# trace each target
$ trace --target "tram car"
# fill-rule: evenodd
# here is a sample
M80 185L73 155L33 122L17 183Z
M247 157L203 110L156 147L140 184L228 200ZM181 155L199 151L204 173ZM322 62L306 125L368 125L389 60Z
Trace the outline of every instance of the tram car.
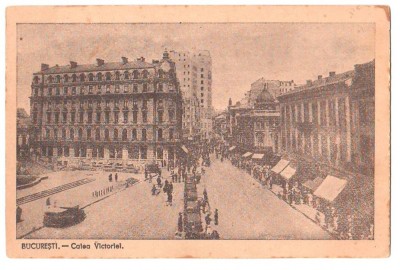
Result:
M202 239L204 234L202 224L201 218L200 211L195 211L197 212L189 212L185 213L185 238L188 239Z
M87 217L83 209L79 208L79 205L71 207L58 207L50 208L45 212L43 222L44 226L49 227L61 228L68 227L72 226L81 222Z

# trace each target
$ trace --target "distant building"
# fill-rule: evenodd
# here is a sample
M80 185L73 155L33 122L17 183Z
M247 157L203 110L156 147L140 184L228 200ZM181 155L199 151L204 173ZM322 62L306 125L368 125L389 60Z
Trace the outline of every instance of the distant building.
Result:
M99 58L95 64L80 65L71 61L70 65L50 67L43 63L41 70L33 74L31 102L31 116L33 128L31 147L43 157L55 160L66 165L78 165L84 162L98 162L124 166L151 161L156 161L163 164L174 161L179 150L182 130L182 98L176 74L175 64L169 57L168 52L164 52L162 59L149 63L142 57L130 62L125 56L118 62L106 62Z
M26 109L21 108L17 108L17 134L16 132L17 138L17 160L27 159L30 155L30 148L29 150L30 141L31 121L30 117L25 110Z

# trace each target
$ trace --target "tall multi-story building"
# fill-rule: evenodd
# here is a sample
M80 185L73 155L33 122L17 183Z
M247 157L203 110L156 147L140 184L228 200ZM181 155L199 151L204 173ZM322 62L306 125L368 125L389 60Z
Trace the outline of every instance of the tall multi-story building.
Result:
M171 58L176 64L176 71L177 77L179 81L183 99L183 137L186 141L188 139L193 140L200 136L200 106L198 97L197 92L197 68L196 64L193 60L191 53L186 51L179 52L171 50L169 53Z
M176 74L175 64L169 57L168 53L164 52L162 60L154 60L150 64L142 57L134 61L130 61L124 56L120 62L107 62L98 58L96 64L79 65L71 60L70 65L50 67L46 64L42 64L41 70L33 74L31 102L31 117L33 128L33 148L43 157L53 157L67 165L74 165L85 159L125 164L143 163L148 161L171 162L176 159L181 138L182 114L182 98Z
M17 111L17 134L16 132L17 138L17 159L20 160L24 159L29 157L30 151L29 147L30 139L31 121L30 117L27 113L24 108L18 108Z
M212 119L213 115L212 96L212 59L209 51L205 50L201 50L193 53L186 51L170 51L171 57L176 63L178 80L179 79L184 99L183 127L185 137L196 138L194 137L199 137L203 139L209 139L212 132Z

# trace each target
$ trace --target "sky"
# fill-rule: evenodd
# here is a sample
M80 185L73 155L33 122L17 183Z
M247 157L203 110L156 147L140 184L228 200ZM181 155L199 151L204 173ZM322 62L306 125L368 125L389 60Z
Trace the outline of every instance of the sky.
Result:
M373 24L338 24L264 23L174 24L19 24L17 30L17 104L29 113L30 86L33 73L39 71L42 62L51 65L69 65L69 61L76 61L80 64L95 63L97 57L112 62L121 61L121 56L125 56L132 60L142 56L149 62L153 59L161 59L164 50L188 51L209 50L211 54L213 79L212 83L213 105L217 110L226 109L230 97L235 102L243 98L245 92L249 90L251 83L262 77L273 80L294 80L296 84L302 84L309 79L316 79L318 75L328 76L329 71L343 72L353 69L355 64L365 63L374 59L375 28Z

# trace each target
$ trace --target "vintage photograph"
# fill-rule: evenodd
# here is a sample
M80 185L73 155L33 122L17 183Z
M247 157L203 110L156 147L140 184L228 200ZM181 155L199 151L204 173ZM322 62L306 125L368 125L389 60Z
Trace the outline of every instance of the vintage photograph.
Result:
M380 54L376 51L377 32L376 23L367 22L187 22L131 22L17 23L15 32L16 52L16 106L15 183L12 191L14 195L15 241L76 240L111 240L109 249L125 248L119 241L132 240L216 240L302 240L342 242L360 240L373 242L376 238L376 123L384 118L376 114L376 59Z

